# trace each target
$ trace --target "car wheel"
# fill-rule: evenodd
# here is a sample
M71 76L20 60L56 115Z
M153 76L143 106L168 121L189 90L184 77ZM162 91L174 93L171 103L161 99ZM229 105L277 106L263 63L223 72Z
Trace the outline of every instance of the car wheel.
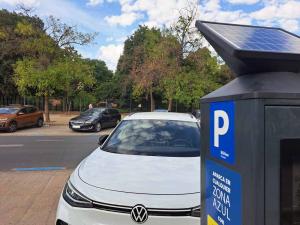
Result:
M37 121L36 126L38 127L42 127L44 122L42 118L39 118Z
M12 133L16 131L17 129L17 123L13 121L13 122L10 123L8 129L9 132Z
M94 130L96 131L94 132L100 132L102 128L101 124L99 121L95 126Z

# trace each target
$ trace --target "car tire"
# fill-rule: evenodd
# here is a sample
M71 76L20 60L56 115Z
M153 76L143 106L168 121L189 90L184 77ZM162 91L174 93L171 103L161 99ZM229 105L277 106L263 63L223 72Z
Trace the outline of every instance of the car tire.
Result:
M17 128L17 123L14 121L10 122L10 123L8 127L8 132L12 133L15 132L16 132Z
M36 127L42 127L44 123L43 119L41 118L40 118L37 120Z
M99 122L95 124L94 129L95 132L100 132L102 128L101 123Z

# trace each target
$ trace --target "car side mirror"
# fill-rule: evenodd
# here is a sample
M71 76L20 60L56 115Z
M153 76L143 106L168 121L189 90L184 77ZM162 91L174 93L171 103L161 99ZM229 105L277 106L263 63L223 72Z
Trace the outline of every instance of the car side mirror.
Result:
M99 138L98 144L100 145L100 146L104 144L104 143L108 137L110 135L101 135Z

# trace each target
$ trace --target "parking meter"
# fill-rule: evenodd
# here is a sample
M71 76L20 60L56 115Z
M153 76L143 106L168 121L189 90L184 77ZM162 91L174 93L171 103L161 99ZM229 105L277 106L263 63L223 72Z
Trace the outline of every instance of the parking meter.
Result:
M300 224L300 41L299 37L282 29L197 21L196 25L198 29L233 71L237 75L234 80L217 90L207 95L201 99L201 137L201 225L295 225Z

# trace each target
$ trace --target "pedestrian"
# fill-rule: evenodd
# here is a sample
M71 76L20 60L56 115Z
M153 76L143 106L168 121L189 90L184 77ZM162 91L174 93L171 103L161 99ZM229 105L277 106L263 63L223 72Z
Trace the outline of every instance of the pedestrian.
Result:
M93 107L92 103L90 103L88 107L90 108L88 109L92 109Z

